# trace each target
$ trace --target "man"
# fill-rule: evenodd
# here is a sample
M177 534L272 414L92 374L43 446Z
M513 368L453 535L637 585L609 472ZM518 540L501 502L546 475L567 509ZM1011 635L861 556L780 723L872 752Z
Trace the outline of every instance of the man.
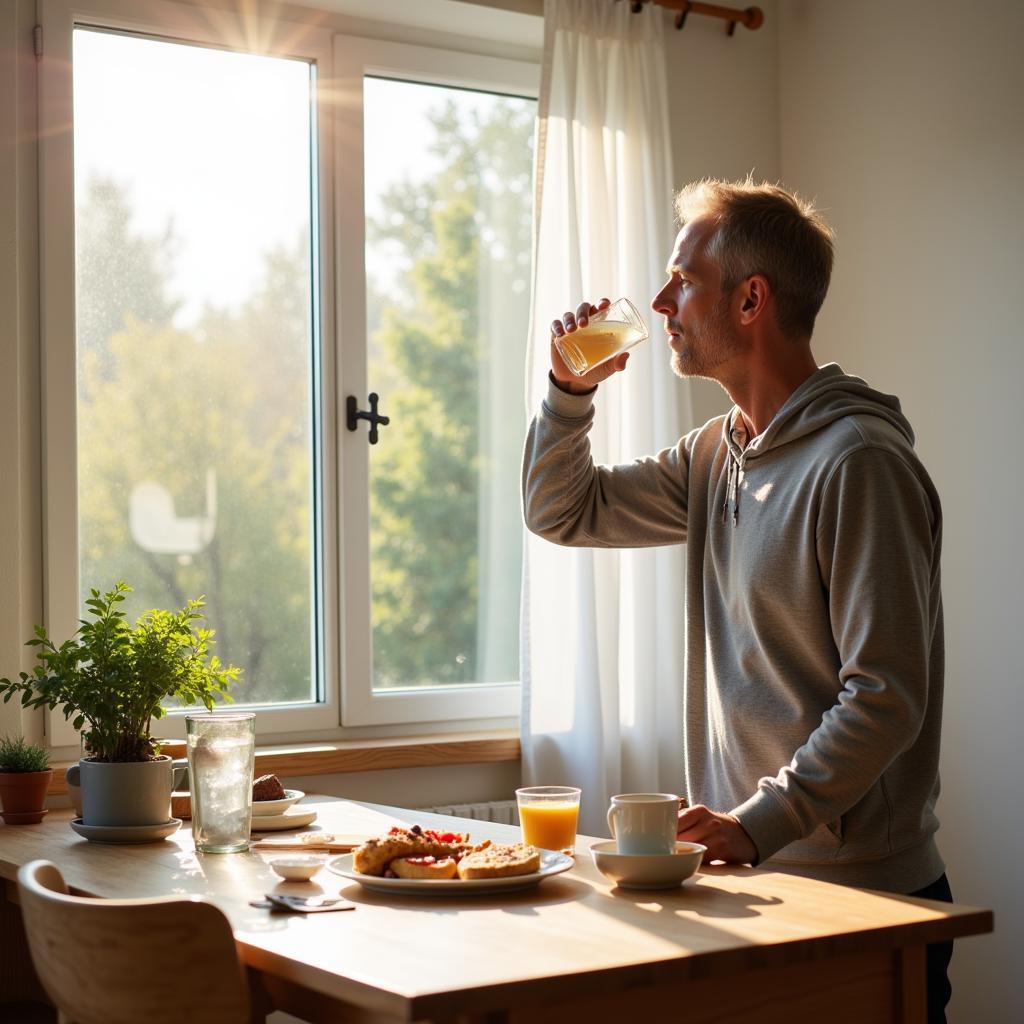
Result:
M633 547L687 542L685 706L685 784L690 807L679 814L678 837L707 845L707 859L756 864L855 886L950 900L944 867L934 842L943 679L943 640L940 583L941 510L936 490L913 450L913 433L895 398L878 393L834 364L818 367L810 344L815 318L827 293L833 258L832 233L809 205L779 188L747 182L703 181L687 187L676 198L680 229L663 286L651 305L664 318L674 373L714 379L729 393L735 407L654 456L611 468L593 464L587 437L596 386L627 366L628 352L576 378L559 356L554 340L585 326L596 308L585 302L553 323L550 390L527 438L523 479L526 525L545 538L566 545ZM930 1019L944 1021L950 944L929 948Z

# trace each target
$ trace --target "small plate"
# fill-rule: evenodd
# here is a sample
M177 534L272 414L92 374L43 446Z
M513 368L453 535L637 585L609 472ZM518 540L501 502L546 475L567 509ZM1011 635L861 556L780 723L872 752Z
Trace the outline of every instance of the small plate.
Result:
M301 828L312 823L317 817L316 809L304 810L292 807L282 813L273 815L253 815L251 825L251 832L275 831Z
M358 883L368 890L389 894L430 895L474 895L495 892L506 892L531 888L547 878L569 870L574 864L573 858L556 851L541 850L541 865L539 871L526 875L480 879L415 879L387 878L362 874L353 870L351 854L331 859L327 865L328 870L345 878Z
M675 888L694 875L701 863L706 847L700 844L678 841L675 853L663 854L619 854L615 840L596 843L591 848L592 857L599 871L621 888L651 890Z
M305 796L302 791L285 789L285 797L272 800L252 801L252 816L261 816L277 815L282 813Z
M123 826L100 826L84 824L81 818L75 818L70 823L71 828L78 834L92 842L120 844L136 844L159 841L165 839L177 831L182 823L180 819L172 818L163 823L155 825Z

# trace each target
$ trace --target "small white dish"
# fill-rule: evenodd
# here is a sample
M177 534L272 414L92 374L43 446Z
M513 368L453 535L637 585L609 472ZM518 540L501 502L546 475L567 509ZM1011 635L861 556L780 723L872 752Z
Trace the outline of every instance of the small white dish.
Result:
M276 858L270 861L270 866L276 874L289 881L308 881L325 865L322 858L309 855L294 855L285 857Z
M285 797L272 800L252 801L252 816L264 816L277 815L282 813L305 796L302 791L285 789Z
M621 888L650 890L676 888L696 873L707 847L700 844L677 841L675 854L619 854L615 840L595 843L591 848L592 857L599 871Z
M291 807L282 813L273 815L253 815L251 821L251 832L288 830L301 828L312 823L318 817L315 809L304 810L299 808Z
M81 818L75 818L70 823L71 828L82 837L93 842L119 844L135 844L153 842L163 840L177 831L183 822L177 818L171 818L161 824L133 826L100 826L84 824Z

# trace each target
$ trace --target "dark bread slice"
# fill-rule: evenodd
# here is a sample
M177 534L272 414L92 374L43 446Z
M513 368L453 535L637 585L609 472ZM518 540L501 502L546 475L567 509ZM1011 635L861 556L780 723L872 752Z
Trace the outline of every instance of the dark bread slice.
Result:
M286 798L286 792L277 776L273 774L266 774L256 779L253 784L253 801L276 800Z

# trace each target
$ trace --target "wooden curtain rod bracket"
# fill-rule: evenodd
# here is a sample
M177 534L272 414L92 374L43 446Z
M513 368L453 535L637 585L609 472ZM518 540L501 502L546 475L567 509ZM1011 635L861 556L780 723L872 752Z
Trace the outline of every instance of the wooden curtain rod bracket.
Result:
M640 13L645 3L651 3L678 12L675 21L675 29L680 30L684 27L687 17L691 13L723 19L727 22L727 35L732 36L738 23L750 30L756 30L762 26L764 19L763 11L755 6L743 10L690 0L632 0L629 7L633 13Z

